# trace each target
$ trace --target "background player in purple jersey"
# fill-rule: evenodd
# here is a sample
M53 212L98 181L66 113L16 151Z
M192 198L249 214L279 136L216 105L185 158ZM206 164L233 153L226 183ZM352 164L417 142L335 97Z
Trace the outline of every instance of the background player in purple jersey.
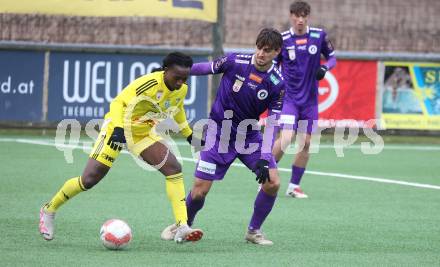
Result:
M281 112L282 102L284 94L284 83L281 74L271 61L280 53L282 42L282 35L275 29L263 29L259 34L256 41L257 51L253 54L233 54L221 57L211 62L195 64L191 70L191 75L202 75L223 73L216 97L210 113L210 120L211 124L206 135L206 145L200 156L195 173L195 180L191 191L186 198L189 225L191 225L198 211L203 207L205 199L212 185L213 181L222 180L230 166L236 158L240 159L245 165L257 175L258 182L262 184L262 190L259 191L254 204L254 211L245 236L246 241L261 245L273 245L272 241L266 239L260 228L273 207L280 184L275 160L272 154L272 146L274 139L274 127L266 127L263 139L258 123L258 117L264 110L269 109L269 118L273 118ZM166 240L173 240L176 226L171 224L162 233L161 237Z
M286 195L298 198L307 198L300 187L300 182L305 170L309 157L309 150L311 138L311 134L317 126L318 114L318 81L324 78L327 71L331 69L336 65L336 61L334 49L325 31L318 28L313 28L308 26L308 21L311 9L310 4L300 1L290 4L290 16L292 27L287 31L282 33L283 39L283 45L282 50L276 60L280 64L282 72L286 85L286 94L280 119L281 129L281 134L274 146L273 153L278 163L282 157L287 146L290 144L297 133L301 133L298 137L299 139L300 149L293 161L291 178ZM326 58L327 62L321 66L320 62L321 53Z

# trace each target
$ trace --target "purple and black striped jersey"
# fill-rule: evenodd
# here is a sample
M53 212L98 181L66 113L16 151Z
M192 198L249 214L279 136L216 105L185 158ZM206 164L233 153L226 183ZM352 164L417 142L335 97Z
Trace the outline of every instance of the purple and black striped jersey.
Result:
M316 71L319 67L321 54L327 59L335 54L334 48L328 38L326 32L318 28L307 27L307 32L302 36L295 35L292 28L288 31L282 33L283 39L283 45L280 55L275 59L280 66L286 85L286 99L290 99L299 105L310 104L317 104L318 96L318 82L316 79Z
M268 109L275 113L279 113L281 111L284 94L284 83L283 78L278 68L273 64L270 69L265 72L261 72L256 69L253 63L253 54L232 54L218 58L213 61L211 67L212 73L224 73L217 93L216 99L211 109L210 118L220 123L224 118L224 112L227 110L233 110L233 115L232 119L234 129L240 122L247 119L254 119L258 121L259 115Z

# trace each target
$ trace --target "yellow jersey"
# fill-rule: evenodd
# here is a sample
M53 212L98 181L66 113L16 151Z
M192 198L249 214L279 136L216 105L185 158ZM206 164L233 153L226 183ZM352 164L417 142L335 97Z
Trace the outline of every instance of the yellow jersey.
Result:
M123 89L111 103L109 112L105 116L105 120L110 119L111 123L113 127L123 127L127 136L129 128L133 136L141 136L148 135L154 126L160 122L167 119L171 119L175 121L179 127L179 131L184 137L188 137L192 132L187 121L183 104L188 88L186 84L183 84L180 89L171 91L166 86L164 80L164 71L158 71L140 77Z

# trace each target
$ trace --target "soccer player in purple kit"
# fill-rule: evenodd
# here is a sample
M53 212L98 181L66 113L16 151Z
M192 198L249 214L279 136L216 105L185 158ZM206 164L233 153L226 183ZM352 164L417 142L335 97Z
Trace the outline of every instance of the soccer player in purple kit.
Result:
M222 180L230 166L236 158L240 159L246 166L256 174L258 182L262 185L262 189L258 193L255 201L253 214L244 238L249 242L261 245L270 245L274 243L267 239L261 230L261 226L273 207L280 184L276 163L272 153L275 129L267 126L263 137L258 126L258 117L264 110L269 109L269 118L275 118L281 111L282 101L284 94L284 83L281 74L272 61L279 54L282 44L282 36L276 29L263 29L259 34L256 40L256 52L252 54L232 54L218 58L212 62L198 63L192 67L190 74L195 75L202 75L223 73L215 101L212 107L209 117L215 129L210 134L211 126L206 136L206 144L200 155L195 172L195 178L192 189L186 199L189 225L192 225L197 212L203 207L205 199L212 185L213 181ZM165 240L173 240L176 227L174 223L163 230L161 238Z
M293 140L297 133L302 133L300 145L300 150L295 156L292 167L292 172L286 195L296 198L305 198L309 197L300 189L300 182L305 170L309 157L309 151L311 136L317 126L318 114L318 81L324 78L327 71L331 69L336 65L336 61L334 49L325 31L321 29L307 26L311 8L308 3L301 1L296 1L290 5L290 16L292 27L287 31L282 33L283 39L283 47L276 61L280 66L286 85L286 95L284 99L283 107L279 122L281 126L281 135L274 144L273 153L277 162L282 158L284 151ZM320 62L321 53L326 58L327 62L321 66Z

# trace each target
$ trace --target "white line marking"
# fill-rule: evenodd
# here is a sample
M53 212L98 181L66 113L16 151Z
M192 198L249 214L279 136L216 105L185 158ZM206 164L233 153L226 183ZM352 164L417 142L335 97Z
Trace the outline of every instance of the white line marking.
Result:
M440 190L440 186L427 184L408 182L397 180L393 180L376 177L372 177L353 175L344 174L338 173L322 172L316 171L305 171L305 173L320 176L328 176L348 179L369 181L383 183L391 184L395 184L414 187L420 188L424 188ZM0 142L15 142L20 143L40 145L56 147L54 143L41 140L23 139L4 138L0 138ZM84 147L79 145L58 144L57 146L59 147L77 149L81 149ZM195 158L178 157L178 159L191 162L196 162ZM286 172L290 173L292 169L286 168L277 168L281 172ZM241 167L247 167L243 164L239 163L233 163L232 166ZM128 154L129 152L123 149L122 153ZM91 145L89 149L91 151Z
M404 150L427 151L440 151L440 145L415 145L407 144L409 145L384 144L384 150ZM351 149L355 149L360 150L361 146L360 144L353 144L347 147L337 146L327 143L319 144L319 149L333 149L338 148ZM34 140L50 142L54 142L54 138L37 138L33 139L33 138L28 139L22 138L0 138L0 142L16 142L16 140ZM94 140L88 138L85 142L84 139L80 139L80 143L84 144L94 144ZM187 146L189 142L183 141L175 141L175 144L179 146ZM312 144L310 149L316 149L317 145Z

